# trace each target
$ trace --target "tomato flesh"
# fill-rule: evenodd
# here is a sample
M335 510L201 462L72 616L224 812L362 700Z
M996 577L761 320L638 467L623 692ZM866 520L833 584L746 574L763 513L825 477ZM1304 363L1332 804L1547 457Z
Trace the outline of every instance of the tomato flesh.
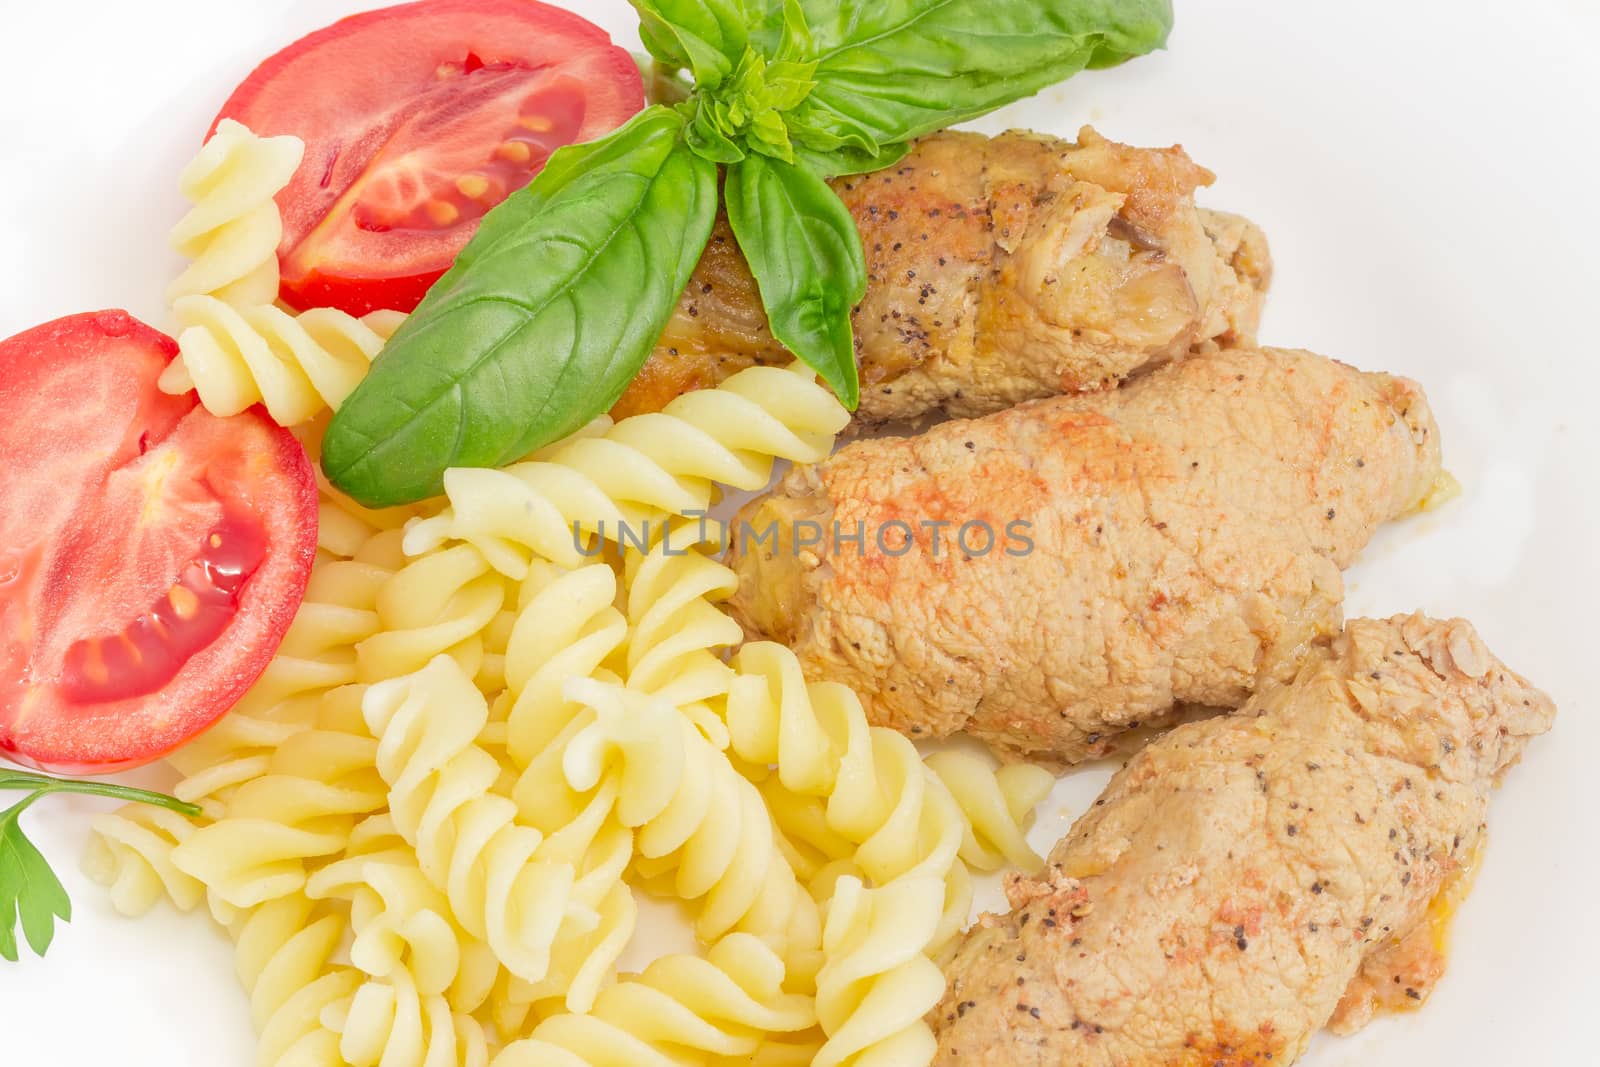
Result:
M317 500L313 469L294 437L256 410L225 420L208 414L190 396L168 397L155 383L177 348L170 339L119 311L61 319L0 342L0 643L0 752L21 763L67 773L105 773L153 760L199 732L230 708L266 666L298 607L315 553Z
M94 703L145 695L159 690L171 680L191 657L216 640L236 617L243 586L266 559L266 534L253 516L225 517L203 541L199 554L154 605L113 634L79 639L66 650L61 689L64 698L75 703Z
M296 134L306 142L305 160L278 200L285 227L279 251L283 300L297 307L334 306L358 315L379 307L410 311L470 238L483 214L536 175L559 146L600 136L619 126L644 106L643 82L633 59L599 28L572 13L530 0L424 0L350 17L300 40L267 60L236 90L217 117L237 119L261 135Z

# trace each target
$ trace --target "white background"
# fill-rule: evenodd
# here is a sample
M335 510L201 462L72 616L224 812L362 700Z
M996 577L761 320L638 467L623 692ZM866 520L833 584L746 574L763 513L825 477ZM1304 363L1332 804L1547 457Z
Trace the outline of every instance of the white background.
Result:
M1263 337L1421 378L1439 411L1448 463L1466 486L1462 500L1383 535L1350 575L1350 614L1423 609L1471 617L1500 655L1555 694L1562 718L1509 777L1491 813L1490 849L1475 892L1459 915L1452 970L1422 1013L1380 1022L1352 1040L1321 1039L1303 1062L1316 1067L1591 1062L1600 939L1594 761L1600 750L1590 672L1597 662L1600 436L1591 413L1600 391L1600 216L1594 138L1600 134L1600 66L1593 60L1600 15L1588 0L1395 4L1390 0L1182 0L1170 52L1080 79L983 123L988 130L1022 124L1067 135L1089 120L1119 140L1182 144L1220 176L1206 202L1248 213L1268 230L1278 267ZM0 337L61 314L119 305L162 325L161 287L177 267L163 234L184 209L173 182L229 89L270 51L364 3L188 0L7 2L0 10ZM244 997L233 978L230 950L199 915L120 920L75 868L87 818L101 802L50 800L27 823L68 882L77 911L46 959L0 966L0 1063L81 1067L241 1067L255 1059ZM1067 780L1034 835L1042 847L1094 796L1104 772L1093 768ZM631 44L633 19L622 1L568 0Z

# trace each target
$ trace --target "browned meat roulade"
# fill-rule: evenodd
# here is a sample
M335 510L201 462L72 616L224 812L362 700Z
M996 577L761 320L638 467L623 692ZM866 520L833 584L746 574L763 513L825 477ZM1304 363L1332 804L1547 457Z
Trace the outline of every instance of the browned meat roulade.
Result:
M1177 148L1154 150L1116 144L1085 128L1077 143L1014 132L994 138L947 132L924 138L900 164L881 172L834 182L862 230L870 280L867 295L853 315L862 386L859 420L875 423L939 412L966 417L995 411L1020 401L1111 384L1142 367L1180 357L1194 347L1252 343L1271 269L1265 238L1256 227L1236 216L1196 209L1192 193L1213 178ZM753 363L787 362L791 357L770 335L752 278L724 221L720 223L655 353L613 410L619 416L657 410L683 391L706 387Z
M1319 1029L1357 1030L1378 1010L1414 1006L1426 997L1443 971L1442 926L1465 887L1481 845L1490 788L1532 737L1550 728L1556 710L1549 699L1493 657L1468 623L1415 616L1352 622L1342 636L1311 651L1291 683L1269 682L1236 714L1180 727L1137 753L1053 852L1044 875L1010 883L1011 913L985 917L965 936L948 967L948 993L930 1020L938 1032L940 1067L1288 1067Z
M1382 523L1421 506L1441 477L1437 432L1420 388L1405 379L1366 372L1307 352L1223 350L1165 366L1111 392L1038 401L977 420L945 422L916 437L856 441L816 467L795 470L769 495L745 507L730 556L741 582L731 608L750 633L790 644L811 676L850 684L876 721L920 738L966 732L1009 752L1063 765L1107 753L1125 730L1167 722L1178 705L1233 708L1248 698L1262 665L1341 627L1341 573Z

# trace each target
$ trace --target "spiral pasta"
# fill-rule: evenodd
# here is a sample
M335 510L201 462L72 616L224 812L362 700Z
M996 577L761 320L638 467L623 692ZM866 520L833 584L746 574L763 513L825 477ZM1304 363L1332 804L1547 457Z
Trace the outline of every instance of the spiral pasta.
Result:
M303 890L308 876L308 861L334 855L343 849L359 817L378 811L386 804L386 788L375 767L377 743L360 731L359 711L360 689L347 688L329 693L324 699L320 727L291 736L272 754L266 774L241 784L230 796L221 819L193 831L172 852L171 861L178 869L205 884L216 900L232 908L247 908Z
M855 878L841 879L829 904L824 940L827 962L817 976L817 1013L828 1039L813 1059L813 1067L856 1065L921 1067L931 1061L938 1045L924 1018L943 996L945 984L941 970L925 954L938 929L945 891L939 879L923 876L903 879L892 884L868 890Z
M507 597L507 584L470 545L455 545L411 559L389 576L377 591L374 604L377 627L371 635L355 645L357 676L363 683L395 678L419 670L442 653L456 658L471 677L483 666L485 633L499 615Z
M573 568L584 563L581 534L616 541L624 527L639 536L648 524L701 511L714 499L717 483L745 490L766 486L775 457L808 464L824 458L850 417L830 392L814 382L810 371L797 364L787 369L759 366L740 371L715 388L683 394L660 412L628 417L601 433L579 433L530 461L499 470L456 468L445 472L444 487L450 504L438 515L415 522L407 533L406 550L417 554L451 540L472 543L498 571L521 579L535 557Z
M697 934L708 942L735 930L759 935L781 951L791 972L809 969L821 937L817 911L777 845L774 825L758 791L667 701L593 679L574 678L566 684L566 695L594 709L594 720L569 744L564 757L565 777L576 790L589 790L602 780L616 781L615 819L635 831L636 866L646 878L659 883L670 873L673 896L695 903Z
M643 555L631 550L625 553L624 565L628 573L627 604L629 631L626 653L627 686L670 700L720 749L728 746L727 729L711 704L728 693L733 674L719 653L741 642L741 627L715 604L735 592L737 581L732 571L704 555L698 546L683 546L673 531Z
M418 869L414 852L408 849L365 854L360 846L318 870L307 881L304 894L315 900L343 900L349 907L353 938L347 951L351 964L372 978L389 979L406 969L422 995L444 994L453 1011L473 1012L487 1000L499 975L499 964L487 947L465 935L455 923L444 896Z
M302 158L305 145L294 136L258 137L242 124L225 118L179 177L180 190L193 206L168 236L173 248L192 261L167 289L169 303L190 295L211 295L228 302L245 305L269 304L277 298L279 283L277 249L282 237L282 222L274 197L290 181Z
M924 762L910 740L872 725L847 687L806 682L796 658L780 645L748 644L722 606L737 578L710 554L698 515L723 485L765 485L775 459L819 460L847 415L804 369L755 368L646 417L596 423L506 471L449 471L446 501L371 512L323 484L317 560L303 606L266 671L228 718L171 760L184 777L177 792L204 807L199 823L141 809L107 816L87 863L123 910L140 911L164 895L190 909L202 899L239 940L239 964L262 1035L262 1063L288 1067L478 1067L488 1062L496 1031L511 1040L495 1067L706 1063L883 1067L928 1055L923 1013L943 991L931 954L964 922L972 898L968 868L1037 863L1022 831L1049 777L951 752ZM636 977L616 970L638 923L638 890L686 901L708 955L666 957ZM314 457L338 390L296 363L306 382L300 438ZM304 321L198 294L187 303L229 323ZM352 384L370 352L344 365Z
M753 935L734 933L715 944L704 959L682 955L659 958L641 974L605 990L588 1014L558 1015L541 1022L526 1039L510 1044L496 1056L492 1067L671 1067L712 1058L728 1062L756 1062L766 1035L796 1033L814 1026L816 1015L811 997L784 991L784 962L766 943Z
M595 837L586 833L576 855L530 826L517 824L516 803L492 791L501 771L497 761L475 742L489 715L484 697L455 661L441 655L415 674L372 686L363 702L367 723L379 740L375 763L388 786L388 798L395 825L416 850L421 871L444 891L457 919L472 936L484 940L507 969L528 983L542 982L568 938L589 936L609 920L631 930L634 916L628 907L604 909L604 894L589 899L582 856ZM599 940L602 949L619 953L627 935L608 930ZM597 982L568 994L580 1004L593 992ZM620 871L592 880L609 890ZM612 959L586 967L609 974Z
M209 295L189 295L178 298L172 306L179 325L179 355L160 376L159 386L169 394L196 390L205 409L219 416L235 415L260 402L274 421L284 426L297 426L330 409L336 409L364 378L372 362L406 316L399 312L379 311L357 318L335 308L317 308L294 314L269 303L240 304Z
M83 858L83 870L93 880L109 888L110 901L119 913L129 916L143 915L164 897L182 911L192 910L205 895L202 884L172 864L172 850L194 832L195 825L183 816L166 809L140 804L128 804L113 812L101 814L93 819L89 844Z
M236 960L238 975L249 996L252 1021L260 1037L258 1063L266 1067L339 1064L338 1036L321 1025L323 1013L351 996L363 981L359 970L333 965L333 958L349 927L344 919L300 894L289 894L239 914L229 930L237 945Z
M400 547L401 531L394 529L371 537L350 560L333 560L314 568L302 603L274 658L231 716L250 715L301 694L316 695L336 687L353 684L362 678L357 649L368 639L378 634L384 623L379 608L380 596L407 563Z
M991 872L1009 864L1027 873L1036 873L1044 861L1025 841L1024 830L1034 808L1046 797L1055 784L1055 776L1042 767L1017 762L995 769L992 759L966 750L948 749L929 755L925 761L955 797L964 817L966 828L960 855L971 869Z
M579 710L566 700L561 688L570 677L613 676L627 638L627 622L615 606L618 591L615 571L603 564L592 564L569 571L541 561L534 561L519 591L517 612L504 648L504 692L501 697L507 755L527 783L517 798L525 817L538 821L551 813L541 785L553 779L539 771L527 771L541 756L551 758L559 754L558 738L569 729Z
M894 731L869 725L859 700L847 687L832 683L807 683L797 659L786 647L768 642L747 643L732 660L736 672L725 707L732 750L752 767L776 769L763 791L790 840L805 840L835 864L813 876L818 895L827 896L827 883L843 874L858 873L880 888L899 879L932 876L947 886L939 941L956 933L970 908L971 882L958 854L967 828L960 807L948 789L926 769L912 742Z
M350 996L325 1006L320 1018L329 1033L337 1036L337 1055L324 1063L350 1067L486 1067L489 1060L488 1043L482 1025L470 1015L452 1011L444 995L421 993L409 971L401 970L389 979L364 981Z

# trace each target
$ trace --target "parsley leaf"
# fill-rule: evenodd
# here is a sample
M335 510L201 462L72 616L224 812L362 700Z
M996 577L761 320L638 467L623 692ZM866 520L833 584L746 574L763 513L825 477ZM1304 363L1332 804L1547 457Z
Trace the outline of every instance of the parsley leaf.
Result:
M54 778L27 771L0 769L0 790L26 790L28 795L0 813L0 957L16 963L20 956L17 929L19 922L26 942L36 955L43 956L54 938L56 919L70 923L72 907L64 886L21 826L20 817L34 802L51 793L68 792L101 796L156 805L193 817L199 815L199 808L163 794L109 783Z

